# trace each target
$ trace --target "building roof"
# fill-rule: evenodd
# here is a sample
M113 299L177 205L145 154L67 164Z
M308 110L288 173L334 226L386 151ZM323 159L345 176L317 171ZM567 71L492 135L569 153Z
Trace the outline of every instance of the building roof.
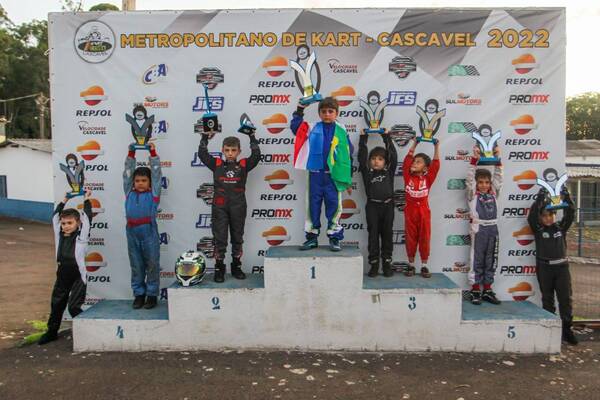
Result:
M40 151L48 153L52 153L52 141L49 139L11 139L6 140L1 147L6 147L10 146L17 147L21 146Z
M581 140L567 140L566 153L566 157L580 157L593 156L600 157L600 140L592 139L583 139Z
M567 171L568 177L573 178L600 178L600 166L573 166L567 165Z

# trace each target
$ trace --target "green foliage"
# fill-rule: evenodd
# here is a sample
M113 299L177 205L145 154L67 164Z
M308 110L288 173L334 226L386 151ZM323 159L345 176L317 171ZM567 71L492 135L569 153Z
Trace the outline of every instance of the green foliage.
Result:
M119 11L118 7L112 4L108 3L100 3L98 4L93 6L88 10L91 11Z
M600 93L596 92L588 92L567 99L567 137L569 140L588 139L600 139Z

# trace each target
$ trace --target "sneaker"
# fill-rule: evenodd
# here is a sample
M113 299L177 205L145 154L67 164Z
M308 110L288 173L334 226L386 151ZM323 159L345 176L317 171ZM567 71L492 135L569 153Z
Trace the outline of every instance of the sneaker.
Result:
M231 273L234 278L241 280L246 279L246 274L242 271L241 266L241 261L238 259L234 259L232 263L231 264Z
M483 300L492 304L498 305L501 304L501 301L497 299L496 294L490 289L486 289L488 290L484 290L482 296L482 300Z
M424 278L430 278L432 276L430 271L429 271L427 267L423 266L422 268L421 266L420 275Z
M392 277L394 274L392 267L391 260L383 260L383 273L384 277Z
M337 252L341 251L341 247L339 241L339 239L335 238L330 238L329 241L329 247L331 251Z
M304 242L300 248L300 250L308 250L319 247L318 246L318 237L313 237L315 238L308 239Z
M579 343L577 338L574 333L570 327L563 327L562 340L566 342L571 345L576 345Z
M139 309L143 307L145 302L145 296L143 295L139 295L141 296L135 296L134 300L132 305L133 309Z
M157 296L147 296L146 301L144 305L144 309L151 309L157 306Z
M469 293L470 301L472 304L477 305L481 305L482 303L482 298L481 293L480 291L472 290Z
M379 267L379 263L377 260L373 260L375 261L370 262L371 267L367 274L367 276L373 278L377 276L378 274Z
M44 345L50 342L54 341L58 339L58 336L56 331L47 331L42 335L38 341L38 345Z
M225 279L225 264L221 261L215 264L214 281L214 282L219 283L223 283Z
M412 265L408 265L405 270L404 273L405 276L410 277L414 276L416 273L416 268Z

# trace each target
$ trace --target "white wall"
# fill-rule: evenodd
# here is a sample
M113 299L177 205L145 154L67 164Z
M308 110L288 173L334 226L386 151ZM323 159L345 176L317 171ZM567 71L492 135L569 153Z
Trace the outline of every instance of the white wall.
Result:
M53 202L53 191L52 158L50 153L30 149L22 146L16 147L10 145L0 149L0 175L7 175L7 197L11 199L37 201L44 202Z

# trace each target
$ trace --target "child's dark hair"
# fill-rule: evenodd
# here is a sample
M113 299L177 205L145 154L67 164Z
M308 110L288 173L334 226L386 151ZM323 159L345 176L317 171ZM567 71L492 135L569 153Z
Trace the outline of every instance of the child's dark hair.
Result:
M387 162L387 152L385 148L380 146L377 146L370 151L369 156L369 160L373 158L378 156L384 158Z
M78 221L80 220L80 215L79 211L73 208L67 208L69 209L64 209L60 214L60 219L67 218L73 218Z
M76 164L78 160L76 155L72 153L70 153L66 155L65 160L68 163L69 160L71 159L75 161Z
M414 156L414 159L419 158L421 158L424 162L427 167L429 167L431 163L431 159L427 154L423 153L419 153Z
M137 112L141 112L144 114L144 118L147 118L147 112L146 108L142 105L137 105L133 108L133 112L132 110L134 117Z
M325 108L334 109L337 111L335 112L339 111L339 104L338 102L335 98L331 97L325 97L324 99L320 101L318 107L318 111L320 111Z
M539 211L539 215L542 216L544 212L547 212L548 214L555 215L557 214L557 211L554 209L546 209L545 207L541 207Z
M232 136L230 136L223 139L222 146L223 147L227 146L228 147L235 147L239 149L241 148L241 146L239 138Z
M140 176L147 177L149 180L151 185L152 180L151 179L151 172L150 168L146 167L139 167L137 168L136 168L133 174L133 176L134 180L136 176Z
M490 171L486 169L480 168L475 170L475 181L479 180L480 179L486 179L491 180L492 176Z

